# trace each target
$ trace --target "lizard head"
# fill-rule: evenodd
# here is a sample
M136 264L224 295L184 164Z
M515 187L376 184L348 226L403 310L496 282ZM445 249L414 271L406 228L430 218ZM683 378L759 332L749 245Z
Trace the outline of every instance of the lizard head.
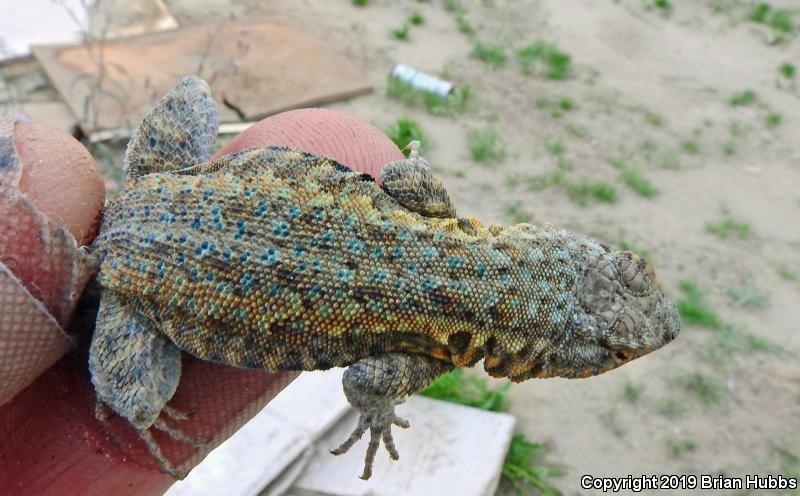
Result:
M563 287L565 291L542 290L535 293L535 307L550 309L540 315L543 319L520 341L512 334L497 340L491 352L487 352L485 366L489 374L507 376L516 381L537 377L586 377L603 373L631 361L663 346L673 340L680 331L680 322L675 306L667 299L658 283L652 266L642 258L629 251L617 251L588 237L553 228L538 229L526 226L525 231L518 227L514 232L523 236L529 235L535 246L542 246L543 238L547 245L556 247L554 258L561 260L546 271L547 288ZM516 352L509 350L511 340L515 343Z
M552 374L567 377L585 377L602 373L631 361L663 346L673 340L680 331L680 321L674 304L667 299L656 279L656 275L651 265L641 257L629 251L616 251L596 241L578 236L574 261L577 271L575 308L568 322L563 345L551 356Z

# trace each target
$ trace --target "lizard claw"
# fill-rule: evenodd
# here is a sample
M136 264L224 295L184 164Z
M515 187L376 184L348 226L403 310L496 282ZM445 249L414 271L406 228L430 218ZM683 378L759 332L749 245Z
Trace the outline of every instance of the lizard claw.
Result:
M370 439L366 453L364 469L360 477L364 480L370 479L375 456L382 440L391 459L398 460L400 455L395 446L390 426L395 425L402 428L407 428L411 425L408 421L397 416L392 409L388 412L375 412L361 413L357 425L349 437L338 447L329 451L335 455L340 455L348 451L356 442L362 438L368 428L370 432Z

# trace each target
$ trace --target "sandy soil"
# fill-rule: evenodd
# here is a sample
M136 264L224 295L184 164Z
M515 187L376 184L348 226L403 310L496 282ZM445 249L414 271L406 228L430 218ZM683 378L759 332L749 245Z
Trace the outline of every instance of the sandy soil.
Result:
M800 141L795 130L800 118L800 89L777 72L781 63L800 60L800 41L794 36L780 44L770 44L771 29L743 20L749 8L746 2L734 0L675 1L671 13L650 7L645 0L461 0L461 12L476 34L463 35L442 1L425 2L372 0L362 9L347 1L168 0L168 5L181 24L229 16L273 16L315 32L367 73L377 90L371 95L332 105L386 128L400 116L417 119L432 143L425 153L446 184L462 214L502 223L522 220L566 226L645 253L654 262L663 285L678 300L680 281L693 281L730 332L687 324L677 341L662 350L611 373L590 379L529 381L511 388L512 412L519 418L519 429L531 439L551 443L550 460L565 470L553 483L565 494L593 494L580 488L580 475L705 474L800 473L800 420ZM447 78L472 90L471 111L453 116L434 116L422 108L410 108L385 96L386 74L398 61ZM572 76L560 82L522 74L513 53L537 39L553 42L572 56ZM560 170L571 183L585 179L607 183L616 188L617 202L580 206L559 185L534 191L526 186L528 178ZM506 157L486 164L473 162L468 151L468 131L489 126L501 134ZM644 198L625 184L611 160L621 158L641 172L659 191L653 198ZM496 71L470 55L475 40L502 45L510 58ZM750 234L723 238L708 232L705 226L727 218L749 225ZM389 35L415 10L424 15L424 25L411 27L407 42ZM542 99L570 98L575 107L556 117ZM731 106L730 97L750 88L758 97L751 105ZM783 122L773 127L765 124L770 113L780 113ZM563 143L561 155L548 150L547 144ZM513 494L504 486L498 494Z

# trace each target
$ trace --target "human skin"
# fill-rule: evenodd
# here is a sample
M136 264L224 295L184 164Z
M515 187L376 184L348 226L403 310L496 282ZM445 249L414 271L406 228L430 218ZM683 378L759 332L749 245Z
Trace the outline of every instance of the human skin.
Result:
M0 408L0 494L50 495L161 495L175 480L160 472L133 430L122 420L115 417L103 425L94 418L95 399L87 369L85 337L79 346L42 374L29 386ZM36 123L18 123L14 129L18 152L26 170L20 189L54 222L64 226L83 244L89 244L99 222L103 196L102 180L90 156L63 132ZM246 148L261 146L285 146L332 157L350 168L378 177L382 164L403 158L399 149L380 131L370 124L340 112L324 109L302 109L270 117L249 128L216 154L214 158ZM189 434L218 443L229 436L295 377L295 373L269 374L259 370L245 370L199 360L184 354L180 385L171 405L192 415L179 426ZM193 448L156 433L156 437L165 453L177 464L187 460L194 464L203 458Z

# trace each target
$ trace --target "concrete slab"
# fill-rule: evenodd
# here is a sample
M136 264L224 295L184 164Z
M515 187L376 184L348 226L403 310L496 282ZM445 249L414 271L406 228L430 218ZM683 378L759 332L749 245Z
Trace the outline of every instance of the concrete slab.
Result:
M512 436L515 420L511 415L489 412L422 397L414 396L398 408L398 413L412 423L411 429L394 429L395 442L402 458L397 462L391 461L383 448L378 452L371 480L365 482L358 477L362 470L367 438L363 439L344 455L332 456L327 450L336 446L349 435L356 422L356 413L348 414L316 443L311 460L288 494L294 496L380 496L456 494L460 496L486 496L494 494L499 481L501 468Z

